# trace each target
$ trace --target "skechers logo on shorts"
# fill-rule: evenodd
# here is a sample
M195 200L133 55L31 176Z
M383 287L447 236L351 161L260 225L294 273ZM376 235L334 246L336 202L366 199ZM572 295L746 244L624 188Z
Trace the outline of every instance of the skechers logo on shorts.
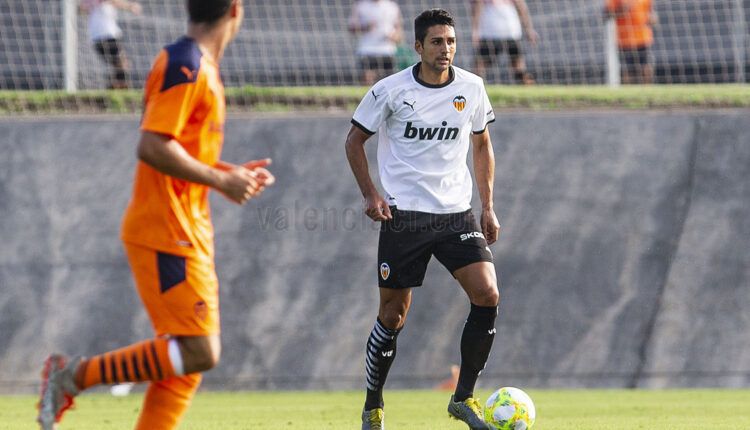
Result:
M472 238L479 238L483 239L486 237L480 232L471 232L469 233L465 233L460 235L461 242Z
M413 139L416 138L420 140L442 140L457 139L459 132L459 128L455 127L447 127L447 121L442 121L442 127L427 128L421 127L414 127L412 122L407 122L403 138Z

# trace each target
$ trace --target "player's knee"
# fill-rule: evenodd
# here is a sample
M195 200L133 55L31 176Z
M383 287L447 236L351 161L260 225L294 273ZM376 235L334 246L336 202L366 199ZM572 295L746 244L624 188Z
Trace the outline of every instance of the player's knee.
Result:
M405 310L396 308L385 308L380 313L380 317L381 321L386 328L394 330L400 328L404 325L405 321L406 314Z
M500 298L498 289L496 283L488 283L479 293L475 295L474 300L476 305L481 306L487 307L494 306L498 306Z
M207 371L217 366L220 360L220 351L216 351L209 348L197 351L193 357L193 361L194 365L198 372L202 372Z
M214 368L220 362L221 348L220 343L218 339L206 338L183 338L181 341L181 351L183 355L184 367L186 373L203 372Z

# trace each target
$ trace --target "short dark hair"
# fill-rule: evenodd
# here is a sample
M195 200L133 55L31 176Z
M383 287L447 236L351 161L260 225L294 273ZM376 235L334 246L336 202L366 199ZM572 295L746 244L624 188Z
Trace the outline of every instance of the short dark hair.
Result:
M194 23L206 23L210 24L216 22L226 14L231 6L232 0L187 0L187 8L190 21Z
M455 28L454 20L450 13L442 9L435 8L433 9L425 10L414 20L415 36L415 40L423 43L429 28L435 25L447 25Z

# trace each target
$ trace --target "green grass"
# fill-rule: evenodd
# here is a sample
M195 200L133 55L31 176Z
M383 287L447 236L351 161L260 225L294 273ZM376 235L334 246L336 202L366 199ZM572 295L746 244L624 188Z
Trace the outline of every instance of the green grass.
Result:
M606 430L613 429L703 430L707 429L750 430L750 390L706 390L636 390L528 390L537 407L536 430ZM180 429L188 430L282 429L286 430L309 429L348 430L358 428L363 394L359 392L245 392L230 393L202 392L196 398ZM466 427L449 419L445 410L449 393L434 391L388 391L386 395L386 421L388 429L409 429L460 430ZM59 430L86 430L131 429L143 397L137 394L118 399L105 394L86 394L77 399L77 408L67 414ZM0 430L33 429L35 398L27 396L0 396ZM481 392L483 400L490 393Z
M675 85L625 86L616 89L603 86L542 86L526 87L493 85L486 87L493 106L499 109L569 109L602 108L632 109L657 108L750 108L750 85ZM249 86L240 88L227 88L226 92L229 109L236 112L250 111L257 112L284 112L305 110L320 111L334 110L350 112L354 109L367 89L363 87L333 86L327 87L260 87ZM0 91L0 114L11 115L46 114L140 113L143 93L139 90L120 91L82 91L71 95L63 91Z

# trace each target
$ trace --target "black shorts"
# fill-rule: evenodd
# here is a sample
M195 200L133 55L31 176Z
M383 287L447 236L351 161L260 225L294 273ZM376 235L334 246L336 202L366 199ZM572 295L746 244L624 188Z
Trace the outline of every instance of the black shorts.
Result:
M496 62L498 56L500 56L503 52L507 52L512 60L515 60L523 55L520 43L516 40L503 40L481 39L475 52L475 55L482 61L488 64L492 64Z
M393 220L381 223L378 254L378 271L379 287L388 288L407 288L421 286L432 254L452 273L461 268L476 262L493 262L492 254L471 210L459 213L441 214L399 210L392 206Z
M374 70L379 72L382 74L392 74L394 70L395 60L393 56L364 56L360 58L360 68L363 70Z
M633 70L651 64L652 60L650 47L646 46L631 48L620 48L620 59L623 67L629 70Z
M99 55L101 56L104 61L112 66L117 67L120 65L120 57L122 50L118 39L111 38L109 39L98 40L94 42L94 46Z

